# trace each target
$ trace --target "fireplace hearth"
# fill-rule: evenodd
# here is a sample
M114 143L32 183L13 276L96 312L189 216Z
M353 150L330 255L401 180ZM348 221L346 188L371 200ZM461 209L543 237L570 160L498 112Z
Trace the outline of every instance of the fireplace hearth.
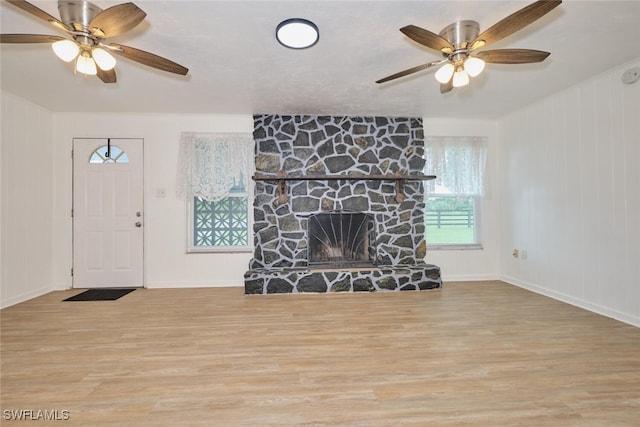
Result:
M397 176L418 176L423 174L424 160L424 139L421 118L321 116L289 116L264 114L254 116L255 164L256 175L254 205L254 255L245 274L245 294L317 292L396 291L440 289L442 285L439 267L424 263L426 252L424 212L424 189L421 179L398 180Z

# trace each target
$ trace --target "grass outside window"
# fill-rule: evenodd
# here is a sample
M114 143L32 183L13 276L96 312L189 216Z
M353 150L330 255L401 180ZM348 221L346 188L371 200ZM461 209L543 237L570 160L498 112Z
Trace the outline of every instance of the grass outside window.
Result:
M463 245L478 245L479 242L477 238L476 225L478 214L478 210L476 201L474 197L439 196L428 198L426 204L425 220L426 238L428 245L454 245L458 246Z

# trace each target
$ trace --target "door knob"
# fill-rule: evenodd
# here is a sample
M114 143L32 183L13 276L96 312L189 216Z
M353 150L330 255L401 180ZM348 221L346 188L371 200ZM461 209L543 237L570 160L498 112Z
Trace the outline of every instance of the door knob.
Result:
M135 223L135 226L139 228L142 226L142 223L138 221L138 222Z

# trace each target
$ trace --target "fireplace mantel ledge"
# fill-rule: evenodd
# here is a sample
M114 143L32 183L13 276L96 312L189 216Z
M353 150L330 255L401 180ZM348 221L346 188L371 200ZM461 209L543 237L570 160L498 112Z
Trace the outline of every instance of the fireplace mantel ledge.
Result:
M405 180L432 180L437 177L434 175L426 175L418 174L414 175L394 174L384 174L380 175L372 174L364 174L320 175L313 175L291 176L284 173L280 173L276 175L268 175L256 174L251 178L255 181L298 181L329 180L388 180L392 181Z
M322 175L312 175L290 176L286 172L281 170L275 175L266 175L256 174L251 178L255 181L278 181L278 198L281 203L286 203L288 199L286 192L286 181L309 181L332 180L380 180L395 181L396 193L395 198L396 202L401 203L404 201L404 183L408 180L432 180L437 177L434 175L425 175L421 174L407 175L401 173L389 174L362 174Z

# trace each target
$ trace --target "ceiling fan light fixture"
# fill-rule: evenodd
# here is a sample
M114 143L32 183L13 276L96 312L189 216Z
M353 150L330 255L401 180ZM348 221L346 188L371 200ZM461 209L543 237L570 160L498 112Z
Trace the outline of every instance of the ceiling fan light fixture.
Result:
M465 70L469 76L474 77L478 76L485 68L485 63L482 59L475 57L470 57L465 60L463 65Z
M83 50L77 59L76 66L76 71L77 71L86 75L96 75L97 73L96 63L95 62L88 51Z
M442 84L445 84L449 82L454 74L455 68L452 63L446 63L435 73L435 77L438 82Z
M469 84L469 76L467 72L465 71L463 67L459 67L456 71L453 76L453 87L457 88L465 86Z
M74 60L80 51L79 46L75 42L71 40L66 39L55 42L51 45L53 50L57 57L66 62L70 62Z
M449 72L443 66L437 79L441 83L440 90L441 94L449 93L454 87L460 87L469 84L469 79L480 74L484 67L483 60L469 59L470 53L476 49L490 45L520 30L542 17L561 4L563 0L536 0L506 17L490 27L481 33L479 23L472 20L457 21L447 26L437 34L426 29L413 25L407 25L399 29L405 36L423 46L436 51L443 55L445 59L439 62L434 62L416 66L377 80L376 83L382 83L418 72L446 61L453 64L455 71L452 79L443 83ZM549 56L549 52L527 49L495 49L477 54L482 58L485 58L486 62L506 64L521 64L541 62ZM470 63L464 64L468 58Z
M114 68L116 64L116 59L107 51L101 48L94 48L92 51L92 57L96 64L100 69L104 71L108 71Z
M281 22L276 29L276 38L280 44L286 47L294 49L303 49L308 48L316 44L319 39L319 31L317 25L308 20L300 18L292 18Z
M87 0L57 0L60 20L26 0L9 0L7 3L68 33L66 38L55 35L33 34L0 34L0 45L7 43L46 43L52 45L55 54L72 65L74 74L96 75L104 84L116 84L115 59L111 55L115 52L127 59L158 70L185 76L189 72L188 68L168 59L149 52L116 43L106 44L106 40L130 31L139 25L146 18L146 13L130 1L110 6L104 10Z

